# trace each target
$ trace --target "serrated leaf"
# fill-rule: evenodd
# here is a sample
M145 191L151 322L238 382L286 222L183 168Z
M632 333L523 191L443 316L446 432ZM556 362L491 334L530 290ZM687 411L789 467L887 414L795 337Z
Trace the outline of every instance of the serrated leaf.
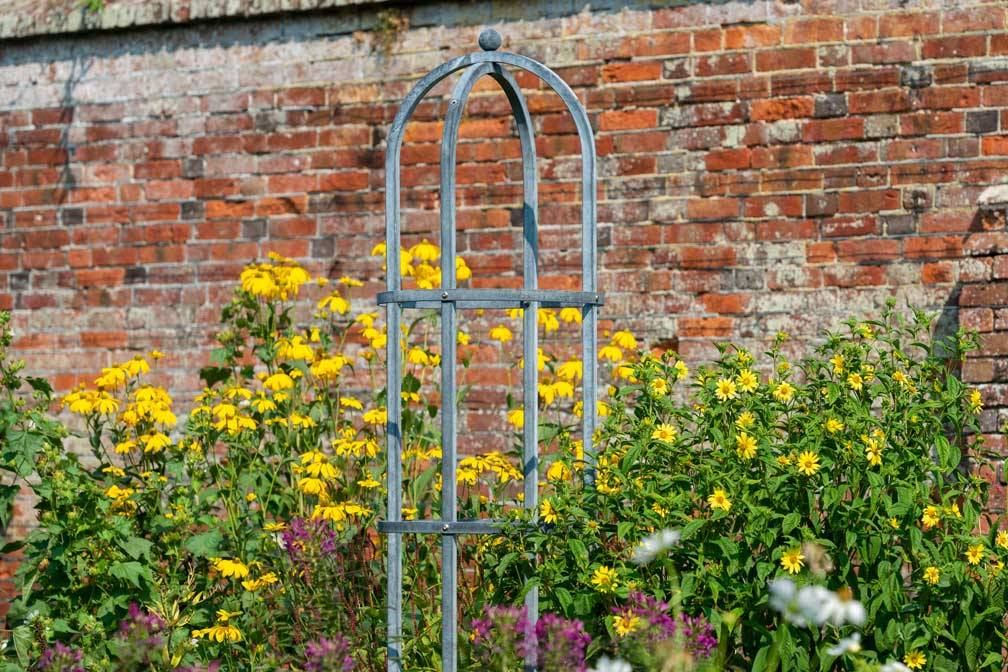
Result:
M152 581L149 569L138 562L132 561L114 563L109 569L109 574L114 577L126 580L130 582L138 588L142 588L141 579L145 579L146 584Z
M222 534L216 530L212 530L207 532L193 536L185 542L184 547L195 556L200 557L209 557L217 553L219 546L223 539Z
M151 541L137 537L130 538L119 542L124 551L134 560L139 559L142 555L150 559L150 551L153 545Z

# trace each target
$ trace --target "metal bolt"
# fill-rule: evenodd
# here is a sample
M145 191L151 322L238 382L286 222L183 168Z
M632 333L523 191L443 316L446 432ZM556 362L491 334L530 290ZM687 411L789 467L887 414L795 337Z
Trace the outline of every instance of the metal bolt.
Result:
M441 298L444 300L448 299L449 294L448 293L447 291L443 291L441 295Z
M449 524L443 524L442 529L445 532L449 531L450 527Z

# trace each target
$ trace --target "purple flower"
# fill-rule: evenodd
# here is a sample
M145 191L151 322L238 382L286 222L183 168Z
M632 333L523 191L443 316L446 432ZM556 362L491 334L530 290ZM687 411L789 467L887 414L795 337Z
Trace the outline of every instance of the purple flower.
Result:
M660 643L672 640L678 641L685 651L698 658L706 658L710 656L717 644L713 628L703 615L694 617L681 613L674 617L669 614L670 606L665 602L639 592L631 592L627 606L612 608L613 613L626 616L630 615L637 616L643 622L643 626L628 635L653 652Z
M156 615L146 611L142 611L136 603L131 603L127 618L121 622L115 637L115 649L116 670L132 670L148 665L159 655L161 648L165 643L161 633L165 626L164 622Z
M282 533L283 544L293 565L303 571L309 572L318 560L335 554L337 549L337 539L336 534L332 527L323 520L313 520L302 518L295 518L289 522L288 526Z
M525 607L488 606L484 608L483 618L474 619L471 624L474 660L485 665L491 665L495 668L515 666L520 667L523 660L535 656L537 651L536 633L528 617Z
M50 647L44 649L36 664L36 669L51 672L86 672L80 664L83 653L78 649L69 647L57 641Z
M333 639L320 638L317 642L311 642L306 647L305 654L306 658L304 669L308 672L351 672L354 668L354 663L350 653L350 645L348 639L341 637Z
M537 667L543 672L564 672L571 669L577 672L585 672L587 668L585 658L585 651L591 640L591 636L585 632L583 623L579 620L569 620L551 613L541 615L535 627L535 634L538 645Z

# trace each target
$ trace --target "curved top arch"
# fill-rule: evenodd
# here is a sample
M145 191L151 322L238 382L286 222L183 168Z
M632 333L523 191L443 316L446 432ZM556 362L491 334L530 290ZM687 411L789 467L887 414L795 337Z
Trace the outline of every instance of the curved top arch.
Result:
M596 156L593 131L587 113L570 86L548 67L528 57L508 52L484 51L464 55L442 64L420 79L405 97L392 123L387 139L386 162L386 221L387 259L399 260L401 250L399 225L400 215L400 156L406 126L420 102L434 86L455 72L471 66L487 63L508 65L522 69L540 78L561 98L572 117L579 136L582 158L582 254L583 288L587 291L597 291L595 272L597 252L595 230L596 208ZM387 265L387 288L391 291L401 289L401 275L397 264Z

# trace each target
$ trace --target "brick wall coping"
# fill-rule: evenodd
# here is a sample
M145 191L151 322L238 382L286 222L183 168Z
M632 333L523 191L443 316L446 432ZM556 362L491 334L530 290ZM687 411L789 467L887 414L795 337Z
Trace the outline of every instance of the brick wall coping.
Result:
M87 11L78 0L6 0L0 8L0 40L101 30L110 30L166 24L183 24L196 21L230 18L243 18L275 14L339 8L363 5L385 4L389 0L106 0L106 7L98 12Z

